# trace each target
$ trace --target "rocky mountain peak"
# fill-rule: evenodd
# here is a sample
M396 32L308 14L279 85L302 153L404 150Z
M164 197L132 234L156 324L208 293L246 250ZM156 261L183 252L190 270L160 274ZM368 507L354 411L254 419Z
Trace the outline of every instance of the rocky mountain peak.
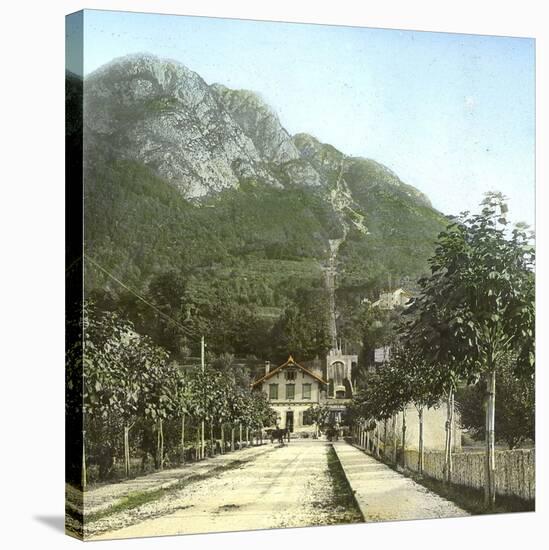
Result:
M253 142L262 158L270 162L282 163L300 158L300 154L293 142L291 137L282 125L277 115L265 101L256 93L246 90L233 90L219 84L213 84L211 87L218 96L221 103L239 125L244 132Z
M149 55L133 55L117 59L91 74L86 80L84 105L86 116L85 141L89 148L115 156L142 162L180 189L187 198L195 198L227 188L237 187L241 178L256 178L276 186L281 185L263 166L264 162L254 144L231 116L219 103L217 95L198 74L179 63Z
M188 199L200 198L228 189L237 189L244 180L252 180L278 188L311 188L333 192L334 188L349 186L353 193L369 193L374 185L389 186L415 200L428 204L428 199L415 189L402 183L398 177L384 166L371 160L346 156L334 147L308 134L300 133L292 137L282 125L277 114L259 94L246 90L232 90L220 84L208 85L200 75L178 62L147 54L135 54L113 60L86 77L84 89L84 139L87 162L93 163L93 158L129 160L141 163L174 186Z

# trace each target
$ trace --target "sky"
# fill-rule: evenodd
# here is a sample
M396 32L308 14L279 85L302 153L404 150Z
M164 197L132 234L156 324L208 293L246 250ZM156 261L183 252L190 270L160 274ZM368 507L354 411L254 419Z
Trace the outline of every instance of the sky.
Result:
M447 214L457 214L463 210L476 211L485 191L502 191L509 199L511 221L535 224L535 43L534 39L255 21L85 10L84 23L84 75L117 57L142 51L178 61L200 74L208 84L217 82L236 89L248 89L259 93L278 115L283 125L291 134L306 132L350 155L371 158L389 167L405 182L427 194L434 207ZM74 63L69 52L66 64Z

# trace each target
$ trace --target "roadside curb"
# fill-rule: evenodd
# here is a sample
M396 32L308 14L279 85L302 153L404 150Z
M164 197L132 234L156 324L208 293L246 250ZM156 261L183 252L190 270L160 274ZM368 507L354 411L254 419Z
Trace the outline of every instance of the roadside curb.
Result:
M347 469L346 469L338 451L338 445L334 445L332 442L331 446L335 453L344 475L350 490L353 498L362 516L364 522L366 522L366 506L357 498L356 491L353 487L353 485L350 478L350 474Z

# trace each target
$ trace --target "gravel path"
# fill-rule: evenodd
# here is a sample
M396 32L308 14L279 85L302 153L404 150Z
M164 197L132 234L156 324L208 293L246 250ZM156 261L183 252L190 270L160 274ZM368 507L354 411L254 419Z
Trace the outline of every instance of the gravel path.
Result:
M267 444L261 446L245 448L239 451L225 454L194 463L190 463L182 467L164 470L117 483L105 484L93 489L87 490L84 494L84 507L86 515L93 514L106 509L118 503L129 495L139 492L154 491L161 488L168 488L190 478L207 474L214 469L228 466L235 461L245 461L272 450L271 446ZM67 499L75 509L79 509L82 497L82 493L67 485L66 489Z
M259 529L333 524L359 520L350 518L349 511L345 506L338 505L333 482L328 466L328 455L330 445L322 441L292 441L288 446L275 448L272 452L264 453L235 469L220 473L202 481L196 482L161 500L142 506L151 510L136 510L142 517L148 513L156 517L116 529L111 529L91 538L104 539Z
M338 456L366 522L405 520L468 516L469 514L458 506L434 493L356 448L344 442L334 443L334 448Z

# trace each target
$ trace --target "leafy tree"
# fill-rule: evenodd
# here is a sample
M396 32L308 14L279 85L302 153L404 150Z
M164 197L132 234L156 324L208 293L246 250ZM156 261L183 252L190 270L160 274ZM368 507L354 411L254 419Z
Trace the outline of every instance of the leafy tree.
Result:
M508 356L502 359L500 368L496 374L496 386L498 390L498 406L495 411L495 423L497 427L497 440L506 442L510 449L516 448L528 439L535 440L535 409L534 405L535 393L535 378L517 377L513 358ZM486 411L486 396L482 381L477 384L459 389L456 398L460 419L461 426L466 429L476 438L484 439L486 435L486 425L485 421Z
M314 404L305 411L303 415L307 415L310 420L315 426L316 432L318 436L323 427L327 424L330 414L330 409L325 405Z
M176 389L175 408L181 420L180 451L181 462L185 462L185 441L186 421L193 408L193 402L192 387L184 371L177 370L176 382L177 386Z
M97 445L97 453L103 456L104 469L109 468L112 460L114 434L109 434L108 429L124 430L124 458L126 475L130 475L129 431L140 420L159 422L158 429L161 430L161 423L173 409L174 371L167 362L167 354L147 337L137 334L133 329L133 325L114 314L103 313L97 314L92 307L86 305L84 321L84 342L83 397L85 420L92 430L89 440ZM159 455L156 460L161 468L163 457ZM163 438L159 430L159 447Z
M271 335L274 342L275 352L279 360L288 357L288 353L310 360L316 356L324 356L332 344L329 329L329 303L327 293L323 288L308 291L303 290L297 298L295 304L288 307L273 328Z
M493 506L495 501L495 397L496 375L501 368L503 358L509 353L516 353L515 371L520 378L532 376L534 364L534 253L530 236L523 225L508 231L506 218L507 206L502 194L490 193L483 202L481 214L472 215L466 213L451 222L439 238L435 254L431 260L431 276L421 281L422 295L417 305L419 312L420 340L431 349L433 361L443 365L450 373L449 380L463 379L470 384L482 377L486 380L488 398L486 412L487 435L486 439L487 477L485 492L487 506Z
M276 411L271 407L266 395L260 391L253 391L251 394L251 425L254 429L262 431L263 427L267 426L271 426L275 424L277 419Z
M410 400L410 392L408 384L401 382L399 369L395 368L395 363L389 362L364 376L363 384L353 398L355 413L366 419L376 421L388 421L392 416L394 421L395 415L401 411L405 416L405 408ZM377 438L376 452L379 456L379 434ZM405 435L405 424L403 415L403 440Z

